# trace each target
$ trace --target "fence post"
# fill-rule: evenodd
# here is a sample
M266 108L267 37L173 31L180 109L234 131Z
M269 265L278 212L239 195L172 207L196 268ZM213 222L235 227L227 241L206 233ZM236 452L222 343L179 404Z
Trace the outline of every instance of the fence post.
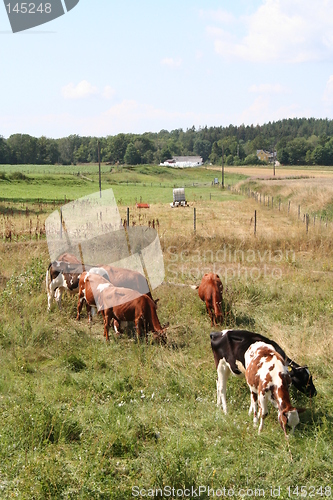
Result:
M196 232L196 207L194 207L194 211L193 216L194 216L193 223L194 232Z
M272 203L272 210L273 208L273 203L274 199L272 195L272 201L271 199Z
M257 219L257 212L255 209L254 218L254 234L256 237L256 233Z
M127 207L127 227L129 227L129 207Z
M289 199L288 204L288 215L290 212L290 205L291 203Z
M306 214L306 233L308 234L309 219L309 214Z
M62 239L62 226L63 220L62 211L62 207L60 207L60 239Z

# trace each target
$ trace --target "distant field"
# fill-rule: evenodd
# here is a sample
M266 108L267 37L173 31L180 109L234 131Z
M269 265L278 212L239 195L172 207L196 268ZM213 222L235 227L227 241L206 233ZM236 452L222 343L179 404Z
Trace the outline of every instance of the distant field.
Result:
M296 177L305 176L324 177L333 178L333 167L315 166L302 166L284 167L280 166L275 169L275 178L286 177ZM236 173L248 176L263 177L268 177L273 178L274 176L273 167L269 166L251 167L253 166L231 166L233 167L226 166L225 171L230 174L231 173ZM220 170L221 167L214 167L214 169Z
M172 188L177 187L187 187L186 192L188 199L193 201L201 197L205 199L212 196L216 199L222 199L226 196L217 186L213 187L212 182L216 174L205 168L178 169L156 166L118 167L102 166L102 189L112 188L120 205L125 204L133 205L142 198L144 202L152 203L159 202L163 203L172 202ZM48 202L56 200L63 201L64 199L71 200L99 190L98 165L85 165L64 167L52 166L0 166L0 200L13 201L41 201ZM225 184L232 185L247 177L237 173L229 173L225 179ZM21 180L11 178L18 173L24 174L25 179Z
M125 500L133 497L133 487L182 489L202 486L233 491L235 498L244 487L250 496L263 491L266 498L290 498L300 498L300 491L315 492L315 498L331 497L333 470L333 391L332 387L333 275L333 190L331 181L314 176L315 169L288 169L287 180L254 179L255 170L234 167L226 169L226 183L233 188L223 190L210 184L216 173L206 168L181 170L146 166L103 172L102 187L114 189L122 219L126 217L126 207L130 206L130 224L146 226L155 222L164 256L165 282L152 293L159 299L157 313L162 324L169 322L167 346L138 344L127 333L106 345L101 317L95 317L92 326L88 326L85 310L81 322L76 321L76 298L64 296L62 313L55 306L49 314L46 310L45 275L49 259L43 224L49 213L67 200L98 191L97 167L82 174L93 182L77 175L71 166L72 174L57 173L54 166L44 173L37 167L21 167L28 179L16 180L9 177L18 167L0 169L0 224L0 305L2 313L0 325L0 499L106 499ZM216 372L209 339L210 321L196 291L181 285L198 284L206 271L218 272L224 284L225 323L218 328L238 328L256 331L276 340L294 360L310 368L318 394L312 401L293 389L290 394L295 405L306 408L293 435L287 441L278 423L276 410L271 407L260 437L247 414L251 396L244 381L230 376L227 393L229 412L227 417L216 406ZM190 207L171 209L172 187L185 186ZM152 205L142 211L134 206L139 199ZM307 232L303 217L307 212L311 217ZM258 232L254 236L254 214L256 210ZM197 214L196 233L193 224L194 206ZM205 492L200 498L215 498Z

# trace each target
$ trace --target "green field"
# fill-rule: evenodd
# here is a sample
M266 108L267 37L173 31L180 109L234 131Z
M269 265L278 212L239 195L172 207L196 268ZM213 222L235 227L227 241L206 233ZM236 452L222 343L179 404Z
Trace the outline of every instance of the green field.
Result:
M68 167L71 173L57 172L57 167L18 167L0 167L0 227L0 304L2 313L0 327L0 499L125 499L134 498L140 488L152 498L152 490L164 489L164 498L196 498L183 492L203 486L200 498L233 497L299 498L303 495L324 498L331 496L333 465L333 414L332 363L333 293L332 288L333 256L332 229L330 224L312 224L307 233L297 214L298 205L311 214L326 210L332 200L331 186L316 179L269 181L247 181L244 175L226 173L226 184L283 198L281 209L265 206L235 190L223 190L210 186L216 172L204 168L183 170L141 166L130 168L103 166L102 189L112 187L123 217L127 206L131 207L131 221L144 225L154 218L160 220L159 233L164 256L166 282L152 293L159 300L157 312L162 325L169 322L167 346L139 343L129 334L105 343L101 318L96 316L90 328L84 311L81 322L76 321L76 298L64 295L62 312L54 306L49 314L46 310L45 274L49 259L44 233L26 232L31 218L34 229L38 215L41 225L49 213L64 201L98 191L98 166ZM287 441L278 423L276 410L271 407L262 434L258 435L248 414L250 394L245 382L230 376L227 393L229 413L226 417L216 406L216 372L209 339L210 321L196 291L180 285L197 283L208 269L218 271L223 282L226 319L221 328L233 327L250 329L275 339L296 362L309 365L318 394L312 401L292 388L290 397L296 406L306 408L293 435ZM190 208L173 209L169 207L173 187L185 186ZM133 205L141 198L152 205L146 212L140 212ZM257 235L252 234L254 209L258 218ZM193 206L198 214L197 232L193 231ZM21 180L9 177L19 170L28 178ZM15 236L11 241L5 236L9 226ZM77 168L90 180L74 174ZM290 199L292 210L286 211Z
M204 167L190 170L166 167L146 166L131 167L115 166L111 167L103 165L101 169L102 190L112 188L119 204L134 204L142 198L149 203L166 203L172 201L172 188L177 187L186 187L189 201L202 197L208 198L210 194L219 200L223 194L217 187L212 188L212 180L217 176L220 180L221 175ZM69 167L47 166L0 166L0 200L9 201L33 201L40 200L47 203L56 200L71 200L99 191L99 184L98 165L89 164ZM225 184L233 185L246 176L238 174L228 174L225 179ZM25 178L17 179L20 174Z

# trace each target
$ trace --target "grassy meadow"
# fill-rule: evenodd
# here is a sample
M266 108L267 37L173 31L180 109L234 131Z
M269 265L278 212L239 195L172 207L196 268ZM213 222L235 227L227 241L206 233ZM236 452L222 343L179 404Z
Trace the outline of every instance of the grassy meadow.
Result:
M113 188L122 219L126 217L126 208L130 207L130 224L145 225L155 222L164 255L165 282L152 293L159 300L157 313L162 324L169 322L167 346L138 344L129 333L105 343L101 318L96 316L90 328L84 311L80 322L76 321L76 299L64 294L62 312L54 306L48 314L44 280L49 258L43 225L47 216L65 202L98 191L98 165L68 167L0 166L0 413L0 499L125 499L144 496L178 498L250 497L296 498L307 495L317 498L331 496L333 465L333 391L332 387L333 269L333 198L331 174L298 169L272 181L248 169L226 168L225 190L210 185L217 172L207 168L185 170L147 166L125 168L104 165L102 169L102 189ZM305 409L293 436L286 440L277 420L277 410L271 408L260 437L248 414L250 395L244 379L229 378L227 393L229 413L226 417L216 406L216 372L209 339L210 321L196 291L184 285L199 284L202 275L209 271L218 272L224 284L225 323L220 328L233 327L250 329L275 339L297 363L309 365L318 394L312 401L291 388L292 402ZM172 188L186 186L189 207L171 209ZM258 201L251 192L275 198L273 207ZM134 204L139 201L148 202L151 208L140 211ZM305 212L311 216L307 233L303 220ZM197 214L196 233L193 229L193 207ZM257 232L254 236L254 210L257 214Z

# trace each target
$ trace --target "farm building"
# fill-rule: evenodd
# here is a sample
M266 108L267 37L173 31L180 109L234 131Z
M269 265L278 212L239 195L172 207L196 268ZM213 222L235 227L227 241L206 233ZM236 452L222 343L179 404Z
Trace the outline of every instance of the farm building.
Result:
M275 161L276 161L277 155L277 151L271 152L263 150L257 150L256 154L258 158L262 161L270 162L271 163Z
M164 162L159 165L167 166L182 167L180 168L188 167L192 167L199 166L203 164L203 160L202 157L198 156L174 156L170 159L168 159Z

